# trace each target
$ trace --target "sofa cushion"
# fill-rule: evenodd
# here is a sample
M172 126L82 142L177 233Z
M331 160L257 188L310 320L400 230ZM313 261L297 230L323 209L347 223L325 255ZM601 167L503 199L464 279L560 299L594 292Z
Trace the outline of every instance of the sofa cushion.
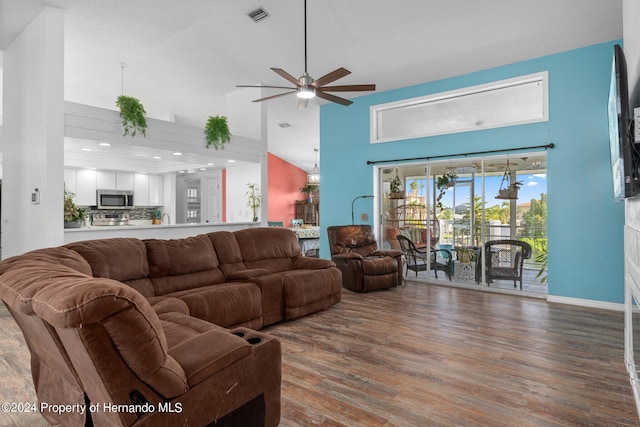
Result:
M257 329L262 328L262 305L260 288L254 283L235 282L186 290L166 295L183 300L189 308L190 315L223 327L245 326Z
M298 270L287 273L283 276L285 305L287 308L296 307L301 307L322 299L330 295L341 294L341 289L342 285L340 271L336 268L327 270L322 276L313 271Z
M297 237L291 230L280 228L253 228L235 231L234 234L240 248L245 266L249 269L256 268L265 268L271 273L293 270L293 258L301 255L301 249Z
M149 275L149 268L147 260L146 248L144 244L141 240L133 238L115 238L111 239L93 240L76 242L65 245L66 248L76 251L90 264L93 277L107 278L119 281L123 281L144 278Z
M188 385L192 387L226 368L241 358L251 353L251 345L241 338L222 328L200 319L173 312L159 315L166 336L170 354L180 365L186 373Z
M209 238L205 234L187 238L166 240L150 239L143 240L146 246L149 264L150 276L155 277L172 276L197 272L215 269L219 266L217 255Z

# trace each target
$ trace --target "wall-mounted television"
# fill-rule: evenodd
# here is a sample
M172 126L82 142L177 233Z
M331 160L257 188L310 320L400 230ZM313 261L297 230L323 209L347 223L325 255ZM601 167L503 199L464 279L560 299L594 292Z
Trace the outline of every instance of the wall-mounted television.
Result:
M617 43L614 47L614 52L608 105L609 135L614 196L616 201L636 195L640 189L640 177L638 173L638 158L633 137L633 121L630 113L628 93L628 86L626 62L622 48Z

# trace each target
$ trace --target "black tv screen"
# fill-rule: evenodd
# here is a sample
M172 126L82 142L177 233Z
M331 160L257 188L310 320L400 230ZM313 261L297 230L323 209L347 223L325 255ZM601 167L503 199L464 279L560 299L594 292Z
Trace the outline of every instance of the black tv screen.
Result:
M638 193L639 184L638 175L636 171L635 151L634 142L631 135L631 116L629 112L628 87L626 62L622 48L617 43L614 47L614 54L611 77L608 108L610 149L614 196L616 201L633 196Z

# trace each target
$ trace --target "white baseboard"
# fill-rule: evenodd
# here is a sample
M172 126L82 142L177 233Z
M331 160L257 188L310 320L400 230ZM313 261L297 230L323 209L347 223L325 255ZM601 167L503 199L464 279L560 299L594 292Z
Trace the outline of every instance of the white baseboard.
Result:
M618 311L624 311L624 303L615 303L596 300L585 299L547 295L547 301L549 302L558 303L581 306L603 309Z

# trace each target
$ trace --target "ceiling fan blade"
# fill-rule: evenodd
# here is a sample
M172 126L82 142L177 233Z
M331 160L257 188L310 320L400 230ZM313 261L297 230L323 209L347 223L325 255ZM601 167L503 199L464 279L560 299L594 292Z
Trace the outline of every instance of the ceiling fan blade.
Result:
M280 86L276 86L258 85L236 85L236 87L241 88L265 88L284 89L288 89L292 90L297 88Z
M332 82L348 75L352 73L348 70L341 67L321 77L313 82L311 86L318 88L324 85Z
M298 98L298 108L299 110L307 108L309 100L308 98Z
M327 91L341 92L358 91L376 91L376 84L361 84L359 85L353 85L331 86L324 86L316 90Z
M343 98L320 91L316 91L316 96L342 105L347 106L353 103L353 102L347 99Z
M279 68L271 68L272 70L282 77L294 84L296 87L300 87L301 85L298 79L297 79L285 71Z
M260 102L264 101L269 100L283 96L296 92L296 90L293 90L279 94L266 97L252 101L253 102Z

